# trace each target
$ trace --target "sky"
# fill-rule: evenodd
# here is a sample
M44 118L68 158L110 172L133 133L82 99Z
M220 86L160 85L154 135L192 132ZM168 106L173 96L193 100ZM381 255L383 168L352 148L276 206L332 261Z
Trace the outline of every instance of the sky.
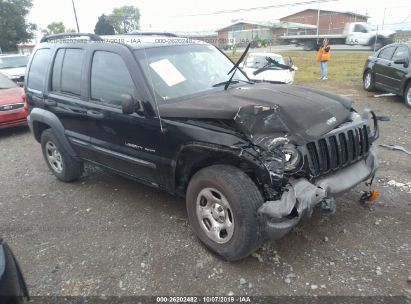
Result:
M410 0L392 0L388 2L376 0L339 0L326 3L292 6L262 10L198 16L198 14L210 13L223 10L250 8L271 5L289 4L304 1L302 0L260 0L246 1L242 0L206 1L180 0L168 1L146 0L74 0L81 32L94 32L94 27L100 14L110 14L113 8L125 5L132 5L138 7L141 15L140 24L141 30L152 31L212 31L230 24L232 20L241 19L264 21L275 21L282 17L308 8L341 11L348 11L370 15L369 22L374 25L382 25L385 11L384 29L411 29L411 7ZM71 0L34 0L32 9L28 17L28 21L36 23L41 28L45 28L49 23L62 21L66 27L76 28Z

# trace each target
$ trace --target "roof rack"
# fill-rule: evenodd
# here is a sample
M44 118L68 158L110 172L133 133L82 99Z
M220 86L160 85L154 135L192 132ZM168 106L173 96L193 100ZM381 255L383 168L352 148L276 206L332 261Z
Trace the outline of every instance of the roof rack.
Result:
M40 41L41 43L44 42L51 41L49 40L63 39L75 37L89 37L90 41L103 41L103 39L99 36L95 34L89 33L62 33L60 34L56 34L44 36Z
M150 36L160 36L173 37L177 37L179 36L173 33L167 32L130 32L132 33L127 33L123 35L133 35Z

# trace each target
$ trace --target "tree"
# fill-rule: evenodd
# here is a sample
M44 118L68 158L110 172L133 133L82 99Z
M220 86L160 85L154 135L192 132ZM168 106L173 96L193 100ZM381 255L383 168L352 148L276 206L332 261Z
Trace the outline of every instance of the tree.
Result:
M127 33L135 31L139 29L140 12L138 8L133 6L123 6L118 8L114 8L112 14L108 16L110 22L114 28L116 33L119 34Z
M33 5L31 0L0 0L0 48L4 51L13 51L17 49L16 45L21 42L25 42L34 37L33 33L37 26L26 22L26 17Z
M64 22L52 22L44 29L42 29L42 33L45 35L49 35L62 33L66 32L66 29L63 23Z
M98 20L95 26L94 32L98 35L114 35L115 33L113 25L110 22L107 16L103 14L98 18Z

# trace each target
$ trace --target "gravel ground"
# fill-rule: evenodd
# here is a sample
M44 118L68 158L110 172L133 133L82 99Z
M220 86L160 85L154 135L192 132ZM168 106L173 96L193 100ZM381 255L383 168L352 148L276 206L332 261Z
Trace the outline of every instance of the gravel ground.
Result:
M411 289L411 282L407 281L411 275L411 175L410 156L402 152L380 148L380 167L374 184L380 191L380 198L372 205L362 205L358 203L361 191L367 188L362 185L337 200L337 214L328 217L316 212L279 241L267 243L252 256L235 263L224 262L206 250L194 236L188 224L183 200L123 178L97 168L89 167L86 173L78 182L62 183L52 176L43 160L40 148L26 127L0 131L1 171L0 190L0 235L8 241L19 260L32 295L225 295L230 293L246 295L402 295L405 289ZM398 97L374 98L372 93L364 93L359 82L342 84L319 83L314 86L352 97L358 110L371 106L380 115L390 115L391 122L381 122L381 136L378 143L399 144L411 151L410 121L411 112Z

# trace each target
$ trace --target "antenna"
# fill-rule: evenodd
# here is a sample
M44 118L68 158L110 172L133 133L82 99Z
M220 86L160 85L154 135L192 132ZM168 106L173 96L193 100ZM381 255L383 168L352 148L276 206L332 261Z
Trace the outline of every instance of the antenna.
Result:
M155 101L156 108L158 115L160 125L161 133L165 133L164 132L162 121L158 104L157 100L156 93L154 90L154 87L152 78L148 62L147 53L146 55L146 50L147 49L143 48L145 57L145 61L147 66L147 70L149 75L150 81L150 83L154 97L154 101Z
M78 22L76 10L74 2L74 0L72 0L72 4L75 18L77 29L78 34L80 31Z

